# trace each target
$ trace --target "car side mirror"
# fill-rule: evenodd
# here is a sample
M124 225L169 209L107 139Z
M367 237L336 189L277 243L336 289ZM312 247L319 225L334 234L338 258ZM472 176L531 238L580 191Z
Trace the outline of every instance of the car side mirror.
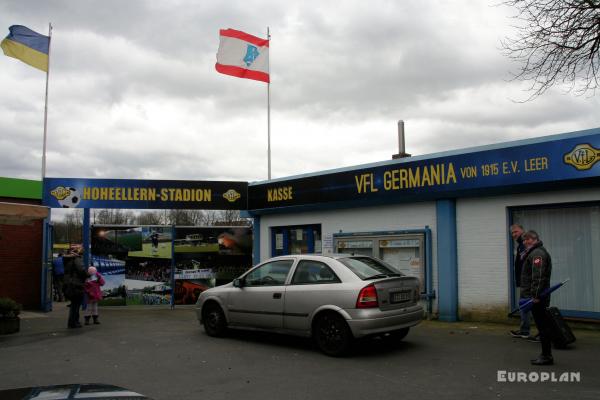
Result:
M240 288L244 287L244 280L239 278L235 279L234 278L233 285L235 287Z

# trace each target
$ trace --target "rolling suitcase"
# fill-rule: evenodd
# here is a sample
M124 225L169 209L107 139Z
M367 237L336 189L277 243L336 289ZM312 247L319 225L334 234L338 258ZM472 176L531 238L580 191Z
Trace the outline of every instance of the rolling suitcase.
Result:
M574 343L576 339L571 330L567 324L562 317L561 313L557 307L547 307L547 314L549 318L550 324L550 329L552 342L555 348L562 349L566 348L569 344Z

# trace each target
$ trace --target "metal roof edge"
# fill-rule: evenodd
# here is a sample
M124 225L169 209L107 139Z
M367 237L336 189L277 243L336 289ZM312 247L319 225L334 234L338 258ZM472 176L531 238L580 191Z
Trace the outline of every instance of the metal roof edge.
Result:
M582 137L600 134L600 128L592 128L590 129L531 138L472 147L427 154L398 159L389 160L332 169L296 175L268 180L257 181L248 183L249 186L262 185L262 184L282 182L291 180L331 174L389 165L400 164L410 162L472 153L520 146L534 144L550 142L578 137Z

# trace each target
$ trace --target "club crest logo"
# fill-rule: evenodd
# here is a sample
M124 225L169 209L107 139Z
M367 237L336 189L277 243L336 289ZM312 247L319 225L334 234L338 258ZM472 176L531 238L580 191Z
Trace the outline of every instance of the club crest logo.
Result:
M241 194L236 191L232 189L230 189L222 195L227 200L232 203L239 199L241 196Z
M64 208L72 208L77 207L80 201L80 196L76 188L59 186L50 192L51 195L57 199L60 206Z
M243 60L245 63L248 68L256 59L260 54L257 47L252 45L247 44L247 51L245 56Z
M591 169L596 162L600 159L600 150L596 149L589 144L579 144L572 150L564 155L563 159L564 163L572 166L578 170L587 170Z
M60 186L50 192L52 196L59 200L59 201L64 199L70 195L70 191L69 188L68 188Z

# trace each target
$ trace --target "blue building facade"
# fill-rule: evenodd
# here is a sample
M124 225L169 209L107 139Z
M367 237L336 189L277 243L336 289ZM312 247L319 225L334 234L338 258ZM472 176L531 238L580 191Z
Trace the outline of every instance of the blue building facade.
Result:
M515 252L508 227L515 222L537 231L554 259L553 281L571 280L552 296L552 302L568 316L589 319L600 319L600 255L597 249L600 245L600 128L583 131L395 160L248 184L248 213L255 220L254 259L258 262L275 255L312 252L321 253L348 252L373 255L384 259L404 272L421 278L424 298L433 316L448 321L463 319L503 319L514 304L519 291L514 284L513 260Z

